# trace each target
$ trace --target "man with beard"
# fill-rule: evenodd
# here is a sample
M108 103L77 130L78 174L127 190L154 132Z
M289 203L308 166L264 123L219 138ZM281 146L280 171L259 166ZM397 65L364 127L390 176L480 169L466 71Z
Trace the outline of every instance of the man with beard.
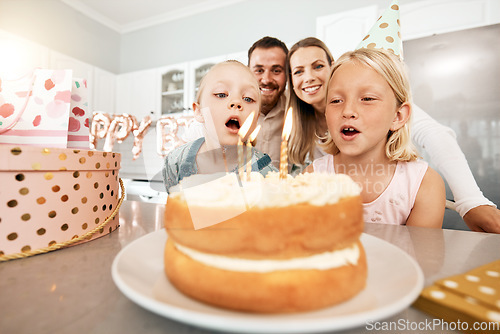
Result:
M261 124L261 129L257 138L256 149L270 156L274 165L279 168L281 136L284 120L285 110L287 103L288 94L285 93L285 89L287 80L286 65L286 59L288 52L287 46L281 41L272 37L266 36L254 43L248 51L248 66L258 81L262 99L261 109L257 124Z
M248 65L258 81L262 98L261 111L257 123L262 125L257 139L256 148L261 152L266 153L270 156L274 165L279 168L281 136L288 96L285 90L287 79L287 66L286 61L288 49L284 43L275 38L266 36L253 44L248 51ZM500 212L493 203L483 196L471 174L465 158L454 168L449 168L449 163L445 171L448 177L444 177L456 186L470 185L471 192L466 191L457 197L472 201L478 201L476 205L462 216L470 230L496 233L500 233ZM452 144L456 146L461 154L458 144L454 143L454 132L450 138ZM438 165L443 165L443 158L435 157ZM420 135L427 135L434 127L430 127ZM442 145L441 141L434 145ZM468 182L462 182L466 178Z

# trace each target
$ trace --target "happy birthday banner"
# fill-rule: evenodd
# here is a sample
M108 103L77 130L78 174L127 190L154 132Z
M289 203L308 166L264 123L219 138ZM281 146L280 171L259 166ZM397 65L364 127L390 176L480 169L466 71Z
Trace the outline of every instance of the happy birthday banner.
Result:
M94 112L92 116L89 139L90 139L90 149L96 149L98 140L105 139L103 151L111 152L115 142L122 143L131 133L134 139L132 151L133 155L133 161L137 159L142 151L143 140L153 122L150 116L145 116L139 124L135 116L127 114L115 114L111 115L101 112ZM174 117L172 116L163 116L156 121L157 141L157 153L164 158L172 150L186 142L180 137L181 129L186 131L194 121L194 116L188 116Z

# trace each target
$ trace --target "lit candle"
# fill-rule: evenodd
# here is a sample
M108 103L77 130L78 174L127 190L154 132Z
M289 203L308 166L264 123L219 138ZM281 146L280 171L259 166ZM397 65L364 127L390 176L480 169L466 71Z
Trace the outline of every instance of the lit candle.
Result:
M253 120L255 112L253 110L252 112L247 118L243 124L240 128L238 132L238 171L240 179L243 180L244 168L243 164L244 166L243 160L244 162L243 149L243 140L247 134L253 122Z
M237 150L238 156L238 172L241 180L242 177L242 174L241 167L243 163L243 143L240 136L239 138L238 136L238 152Z
M255 140L262 125L258 125L255 130L251 133L248 139L246 146L247 153L246 170L246 177L247 181L250 181L251 167L251 160L253 143Z
M228 167L226 154L227 148L224 146L221 147L222 151L222 152L224 164L226 174L230 173L229 172Z
M292 108L290 107L287 112L282 133L282 137L280 157L280 164L279 175L280 179L285 179L288 173L288 152L287 143L291 130L293 121L292 120Z

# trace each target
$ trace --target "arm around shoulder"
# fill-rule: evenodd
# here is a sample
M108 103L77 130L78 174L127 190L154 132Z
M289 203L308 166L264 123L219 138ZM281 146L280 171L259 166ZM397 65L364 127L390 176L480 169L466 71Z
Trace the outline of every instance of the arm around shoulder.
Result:
M416 105L413 105L412 140L417 144L423 148L436 168L446 180L452 192L456 205L457 212L467 221L464 215L471 209L480 206L488 207L484 210L488 214L494 212L487 206L493 206L493 203L485 197L479 188L470 169L465 156L457 142L455 132L450 128L439 123ZM470 227L476 223L467 223ZM479 212L483 212L480 208Z
M436 171L429 167L426 172L421 183L419 190L416 197L414 206L407 220L407 226L415 226L437 228L442 228L446 201L446 194L444 182L440 175Z
M500 210L493 206L487 205L480 205L470 210L465 214L463 218L468 227L473 231L485 232L494 233L500 233Z

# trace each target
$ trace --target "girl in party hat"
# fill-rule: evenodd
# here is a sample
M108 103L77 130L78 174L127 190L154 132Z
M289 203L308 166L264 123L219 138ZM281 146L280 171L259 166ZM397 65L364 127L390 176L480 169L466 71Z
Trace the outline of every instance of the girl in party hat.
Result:
M418 159L418 155L411 141L409 130L409 121L411 114L411 98L409 81L402 61L391 52L383 49L362 48L352 52L345 53L334 64L327 88L326 117L329 133L324 148L328 154L316 160L308 167L307 171L349 174L362 188L362 196L365 222L407 225L440 228L443 220L445 207L445 189L443 181L437 172L430 168L426 162Z
M441 228L443 220L446 200L444 183L439 174L418 158L418 154L411 141L409 125L412 110L410 84L402 58L402 46L399 31L399 6L394 2L372 28L355 51L345 53L334 64L327 85L327 94L325 115L328 128L327 139L323 146L328 154L314 161L306 170L310 171L349 174L362 188L362 194L365 222L371 222Z

